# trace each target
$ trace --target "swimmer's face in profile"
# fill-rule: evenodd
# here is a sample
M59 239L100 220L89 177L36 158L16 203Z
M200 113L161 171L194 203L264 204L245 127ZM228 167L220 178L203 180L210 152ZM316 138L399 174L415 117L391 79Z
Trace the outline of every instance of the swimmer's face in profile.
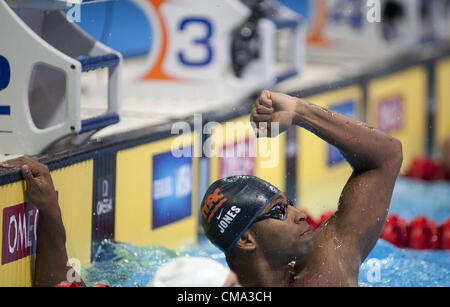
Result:
M313 233L310 226L306 221L306 215L304 211L295 207L292 202L287 199L285 193L280 193L272 199L255 221L249 230L252 235L254 236L256 247L262 251L268 259L277 259L284 264L298 259L312 252L313 246Z
M238 253L251 253L257 256L263 257L280 265L289 263L310 253L313 247L312 234L310 227L306 220L306 214L294 206L279 189L267 182L254 176L233 176L226 178L219 179L210 186L204 196L201 207L202 217L202 225L207 237L226 254L228 264L232 263ZM238 258L245 259L246 255Z

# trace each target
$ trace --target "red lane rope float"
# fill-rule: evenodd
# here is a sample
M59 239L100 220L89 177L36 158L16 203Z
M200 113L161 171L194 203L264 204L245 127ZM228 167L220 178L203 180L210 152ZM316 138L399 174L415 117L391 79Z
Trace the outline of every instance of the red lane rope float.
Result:
M58 284L54 286L57 287L82 287L80 286L74 282L67 281L63 281ZM96 287L110 287L109 285L103 284L97 284L93 286Z
M58 284L54 286L56 287L81 287L79 286L74 282L67 281L63 281Z
M432 181L450 181L450 170L448 170L444 163L438 162L429 157L419 157L414 160L409 169L405 172L404 176L407 177L419 180Z
M400 248L403 248L419 250L450 250L450 217L445 222L438 226L436 222L432 220L428 220L425 216L418 216L409 222L406 219L398 217L397 215L392 214L387 217L381 236L381 238ZM334 213L334 211L330 211L321 215L320 220L315 220L308 216L306 220L314 231L330 218Z

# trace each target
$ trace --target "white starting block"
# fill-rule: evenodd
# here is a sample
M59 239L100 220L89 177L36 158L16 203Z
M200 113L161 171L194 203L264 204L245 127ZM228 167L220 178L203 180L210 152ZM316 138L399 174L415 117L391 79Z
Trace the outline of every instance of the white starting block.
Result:
M438 39L450 40L450 0L432 0L433 4L432 12L433 16L433 22L434 28L437 34Z
M333 58L353 60L376 60L396 56L411 50L419 41L417 12L417 0L380 0L380 7L371 7L367 5L374 2L355 0L310 0L314 18L310 21L308 44L308 59L328 61ZM377 13L381 22L376 22Z
M413 0L411 5L413 6L416 13L414 15L416 19L415 23L418 34L418 44L424 44L431 43L441 39L450 38L450 19L450 0Z
M20 8L25 9L23 8L33 9L54 10L58 10L70 8L73 4L82 4L83 0L5 0L11 8Z
M119 121L121 97L121 72L122 58L121 54L99 43L67 19L62 9L66 9L74 4L88 3L92 1L9 0L0 2L0 38L1 42L0 47L0 154L38 154L48 146L59 139L71 134L78 134L99 129ZM108 106L107 112L97 117L82 120L80 113L81 79L82 72L108 67L108 92L103 97Z
M236 103L261 89L268 88L285 79L299 74L304 62L306 39L306 20L294 12L274 1L218 0L133 0L145 13L151 25L153 36L151 50L143 69L135 77L137 81L130 85L126 84L126 91L142 96L145 92L149 98L154 99L213 100L219 99Z

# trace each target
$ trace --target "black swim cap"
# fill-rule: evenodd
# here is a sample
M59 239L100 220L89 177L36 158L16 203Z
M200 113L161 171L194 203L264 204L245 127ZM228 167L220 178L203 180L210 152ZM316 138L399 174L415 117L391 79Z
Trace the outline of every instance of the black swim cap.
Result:
M201 203L202 225L208 239L225 253L229 252L243 234L274 197L280 193L277 188L263 180L253 176L233 176L216 181L208 189Z

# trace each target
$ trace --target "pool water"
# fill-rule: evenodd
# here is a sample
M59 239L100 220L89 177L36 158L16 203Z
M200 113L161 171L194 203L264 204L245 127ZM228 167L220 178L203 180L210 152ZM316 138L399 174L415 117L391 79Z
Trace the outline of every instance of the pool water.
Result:
M104 241L99 248L96 258L92 265L81 273L83 279L88 286L92 286L98 283L107 284L114 287L119 286L127 287L138 286L146 286L152 279L158 268L163 264L179 256L193 256L210 257L226 265L224 254L203 237L198 244L187 244L176 250L172 250L159 246L138 247L129 243L119 243L108 241Z
M91 286L97 283L105 283L111 286L146 286L152 279L158 268L163 264L174 258L185 255L210 257L226 265L224 254L202 237L197 244L187 244L176 250L170 250L160 246L137 247L129 243L120 243L105 241L98 250L93 264L82 272L82 276L87 285ZM400 249L380 239L360 269L359 280L359 286L446 286L450 286L450 251L420 251ZM438 225L450 216L450 183L429 183L412 181L402 178L397 181L392 200L390 212L408 220L420 215L424 215L429 219L434 219Z
M435 221L438 226L440 224L450 217L450 183L446 182L438 182L432 183L413 180L405 178L400 178L397 182L393 192L390 208L390 213L398 215L400 217L410 220L419 215L423 215L430 219Z

